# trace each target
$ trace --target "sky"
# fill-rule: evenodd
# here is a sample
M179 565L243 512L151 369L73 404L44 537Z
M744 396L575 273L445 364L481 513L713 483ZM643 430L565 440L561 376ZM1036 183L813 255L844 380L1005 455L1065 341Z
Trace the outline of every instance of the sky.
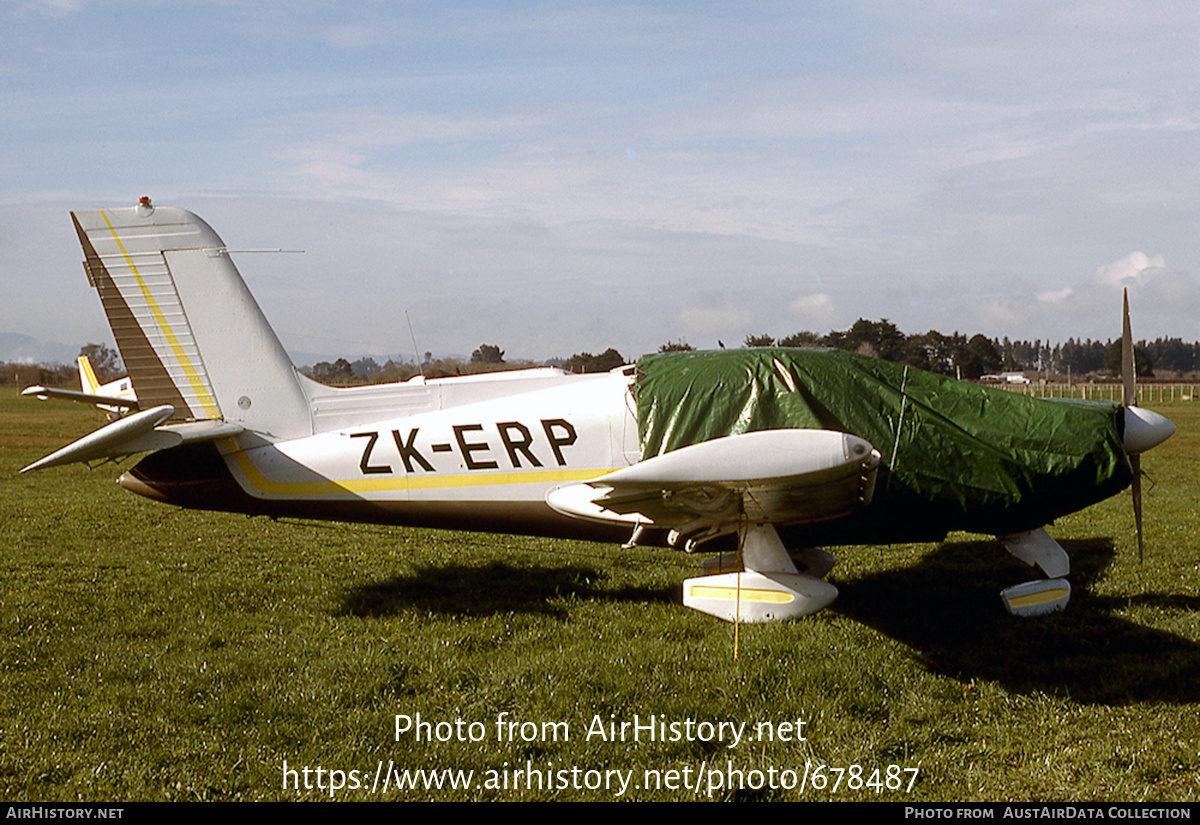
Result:
M113 341L95 294L87 286L68 210L133 205L141 195L200 214L232 249L304 250L232 256L286 347L294 353L377 357L468 354L483 342L499 345L510 358L545 359L615 347L630 360L677 339L701 348L740 344L747 335L847 329L857 318L888 319L908 334L934 330L1033 340L1119 337L1121 289L1129 288L1135 337L1200 339L1200 4L1156 2L767 2L355 3L121 0L8 0L0 12L0 331L71 344Z

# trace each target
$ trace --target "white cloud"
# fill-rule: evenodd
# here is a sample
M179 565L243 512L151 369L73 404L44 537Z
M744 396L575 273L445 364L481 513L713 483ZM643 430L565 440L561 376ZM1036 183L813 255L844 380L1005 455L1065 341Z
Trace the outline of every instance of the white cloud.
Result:
M789 309L807 325L815 331L822 332L833 327L836 317L836 310L833 298L827 293L823 292L798 296L789 303Z
M82 0L24 0L15 5L15 11L19 13L36 14L59 18L80 11L83 5Z
M1024 320L1026 313L1021 310L1022 297L1013 295L988 296L972 305L971 310L975 318L976 327L993 336L1002 334L1003 330L1016 328L1019 321ZM1023 336L1013 335L1011 337L1018 338Z
M1142 285L1153 279L1157 273L1154 271L1166 269L1166 264L1162 255L1150 256L1140 251L1135 251L1122 258L1097 268L1095 272L1095 281L1117 289Z
M1119 337L1121 329L1122 290L1129 291L1134 337L1140 340L1169 336L1193 340L1195 336L1194 308L1200 305L1200 286L1194 277L1169 267L1164 255L1136 251L1095 269L1091 278L1079 277L1074 286L1051 290L1015 289L1004 294L989 296L974 308L977 322L985 333L993 336L1063 341L1068 338L1105 340Z
M1037 295L1037 299L1039 303L1052 305L1061 304L1071 298L1075 293L1074 289L1068 287L1060 290L1043 292Z
M367 24L346 23L330 26L324 33L324 37L328 43L338 48L347 49L356 49L384 45L390 42L394 42L395 32L390 26L373 25Z

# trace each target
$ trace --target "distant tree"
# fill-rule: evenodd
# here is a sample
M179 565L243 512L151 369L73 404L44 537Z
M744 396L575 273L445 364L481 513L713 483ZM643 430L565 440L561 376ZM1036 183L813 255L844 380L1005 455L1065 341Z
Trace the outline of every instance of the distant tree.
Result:
M610 347L596 357L596 361L593 365L596 371L608 371L626 365L626 359L614 348Z
M775 340L772 336L765 334L760 335L748 335L744 340L743 346L751 348L756 347L771 347L775 345Z
M846 337L846 332L833 330L828 333L820 339L821 346L826 347L842 349L849 349L849 346L844 346L844 342Z
M816 333L809 331L800 331L779 340L778 345L784 347L816 347L821 346L821 339Z
M909 366L945 375L953 374L953 340L935 330L931 330L924 334L909 336L902 347L900 361Z
M670 341L662 345L658 348L658 352L662 353L671 352L677 352L694 351L695 348L682 339L675 341Z
M1178 338L1160 338L1146 345L1149 354L1156 368L1180 372L1190 372L1200 367L1200 344L1194 343L1186 343Z
M80 356L87 356L100 383L105 383L114 380L125 373L118 353L104 344L88 343L80 349Z
M893 361L900 360L906 336L892 323L886 319L871 321L859 318L850 329L844 332L831 332L823 341L826 345L848 350L872 357Z
M1069 372L1076 376L1103 370L1103 364L1105 344L1098 341L1077 341L1072 338L1061 346L1058 367L1059 372ZM1156 364L1159 359L1155 358Z
M596 357L586 352L573 355L563 363L562 368L568 372L581 373L588 373L605 372L621 366L625 363L625 359L614 348L610 348Z
M1113 376L1120 377L1121 373L1122 347L1122 339L1116 339L1106 347L1104 355L1104 367ZM1141 345L1135 344L1134 349L1135 375L1141 377L1154 377L1153 364L1148 353Z
M351 370L354 375L358 377L367 377L379 371L380 367L373 358L363 357L351 363Z
M474 363L495 364L504 363L504 351L499 349L497 345L482 344L472 353L470 361Z
M388 383L407 380L421 371L415 364L389 358L387 362L369 376L369 382L373 384Z
M22 387L34 384L56 387L72 387L78 379L78 373L75 367L56 364L49 365L8 362L0 362L0 385Z
M350 363L344 358L340 358L333 362L318 362L311 367L311 377L325 384L345 384L353 381L354 373Z
M990 340L981 334L976 333L960 348L956 348L955 357L955 367L961 370L961 377L965 379L977 379L984 374L999 372L1002 364L1002 357Z
M1002 358L1002 370L1008 371L1017 369L1015 358L1013 351L1013 344L1006 335L998 345L998 349Z
M1009 342L1005 339L1008 345L1006 349L1002 349L1001 353L1003 360L1002 368L1007 371L1026 370L1035 370L1040 369L1041 356L1040 356L1041 342L1015 341Z

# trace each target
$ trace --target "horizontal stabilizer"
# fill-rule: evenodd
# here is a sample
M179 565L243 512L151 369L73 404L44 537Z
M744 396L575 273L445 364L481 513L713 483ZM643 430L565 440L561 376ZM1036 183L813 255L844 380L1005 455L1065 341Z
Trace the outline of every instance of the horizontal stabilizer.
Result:
M43 387L44 386L31 386L24 389L21 394L25 396L33 396L41 400L46 400L50 398L62 399L91 404L100 407L108 407L132 410L138 410L139 406L136 399L106 396L77 391Z
M32 464L22 469L21 473L44 468L91 460L130 453L112 452L120 449L122 445L137 440L171 417L175 411L171 405L162 405L121 419L87 435Z
M121 445L122 451L117 455L126 455L141 452L155 451L198 442L212 441L237 435L246 430L241 425L230 422L211 420L162 425L133 441Z
M163 405L118 420L66 446L46 457L22 469L20 473L68 464L129 455L168 448L200 441L210 441L235 435L244 431L243 426L219 421L206 421L160 426L174 414L174 407Z

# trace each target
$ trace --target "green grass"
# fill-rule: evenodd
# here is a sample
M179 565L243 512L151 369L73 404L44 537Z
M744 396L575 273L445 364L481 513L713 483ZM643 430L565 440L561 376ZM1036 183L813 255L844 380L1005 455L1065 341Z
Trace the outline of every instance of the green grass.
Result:
M329 799L327 791L283 789L282 765L373 773L380 760L398 768L475 770L471 791L340 792L338 799L612 799L609 791L482 789L482 772L505 767L635 771L721 769L803 769L805 765L919 768L913 791L721 789L714 798L949 800L1195 800L1200 798L1200 521L1194 488L1200 465L1200 403L1161 407L1181 428L1175 438L1146 456L1147 558L1138 564L1128 493L1068 518L1050 529L1072 555L1075 594L1066 613L1023 622L1004 615L996 592L1032 575L989 539L955 533L944 545L844 548L831 578L842 592L832 609L798 622L738 629L736 660L733 627L679 606L679 583L695 570L694 560L675 552L480 534L289 522L175 510L125 493L112 483L117 467L67 467L18 477L19 468L102 423L95 413L80 406L19 400L8 391L0 400L0 623L0 795L11 800ZM591 718L632 720L634 713L667 721L805 722L805 742L744 743L584 741ZM419 742L393 734L396 713L428 720L485 724L484 741ZM514 722L568 723L571 741L497 741L493 724L502 711ZM637 790L625 795L638 799L692 799L690 790Z

